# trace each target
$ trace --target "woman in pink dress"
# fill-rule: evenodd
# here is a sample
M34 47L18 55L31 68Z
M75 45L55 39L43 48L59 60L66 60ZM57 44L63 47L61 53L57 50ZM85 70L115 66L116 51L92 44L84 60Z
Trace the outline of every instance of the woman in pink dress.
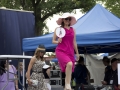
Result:
M58 44L55 51L57 59L58 59L60 67L62 72L65 72L66 75L65 80L65 90L71 90L70 81L71 83L71 75L74 70L74 62L75 64L74 55L74 49L76 53L77 61L79 58L79 54L76 42L76 38L75 29L74 31L73 27L69 27L75 24L76 22L76 21L75 17L72 16L68 13L64 13L63 16L56 21L59 26L60 24L62 29L63 27L66 33L64 37L62 38L58 38L56 34L56 32L57 28L54 32L53 40L51 41L55 44Z

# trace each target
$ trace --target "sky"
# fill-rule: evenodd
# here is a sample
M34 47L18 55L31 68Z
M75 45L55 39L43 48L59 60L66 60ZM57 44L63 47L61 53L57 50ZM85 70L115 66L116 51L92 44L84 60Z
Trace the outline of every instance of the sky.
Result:
M57 19L61 16L59 15L53 15L53 17L52 18L47 20L47 24L49 31L50 32L54 32L55 28L58 27L57 22L56 24ZM82 16L84 15L79 11L81 10L77 9L76 12L76 14L72 13L71 14L75 16L76 19L78 19Z

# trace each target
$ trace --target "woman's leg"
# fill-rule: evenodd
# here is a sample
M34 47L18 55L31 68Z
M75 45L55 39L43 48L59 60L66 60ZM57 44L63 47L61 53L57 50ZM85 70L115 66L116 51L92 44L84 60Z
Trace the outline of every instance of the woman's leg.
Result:
M66 66L66 70L65 71L66 75L65 80L65 89L70 90L71 90L71 86L70 85L71 81L72 69L72 62L68 62Z

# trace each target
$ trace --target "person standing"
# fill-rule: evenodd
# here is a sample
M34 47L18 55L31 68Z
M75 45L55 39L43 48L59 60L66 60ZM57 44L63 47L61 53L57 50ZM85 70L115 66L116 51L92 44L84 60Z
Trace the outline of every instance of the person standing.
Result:
M55 51L56 55L56 56L58 59L59 64L62 72L65 72L66 75L65 80L65 89L67 90L71 90L71 84L70 86L71 79L71 75L74 70L74 62L75 64L74 55L74 50L75 50L77 58L78 61L79 59L79 54L76 41L76 36L74 28L72 27L70 27L76 23L76 20L74 16L72 16L68 13L64 13L63 16L56 21L58 25L61 25L60 28L64 28L64 29L66 33L64 37L62 38L58 38L56 34L57 27L56 29L55 29L53 37L52 43L57 44L58 44Z
M83 85L88 85L88 80L90 76L90 73L86 66L85 67L84 61L84 57L80 56L80 60L79 58L77 65L75 66L74 75L73 74L76 84L75 90L79 90L79 86L80 87Z
M102 62L103 60L103 64L107 67L105 67L105 74L110 68L111 70L110 59L106 56L104 56Z
M118 83L118 68L117 70L118 59L117 58L113 58L111 61L111 68L107 71L106 71L104 79L104 81L102 81L102 84L105 85L113 85L115 89L115 90L120 89L120 85Z
M18 81L17 80L14 80L17 77L17 75L13 75L17 73L17 71L16 68L13 65L10 65L8 64L7 60L0 60L0 90L3 90L3 87L7 84L7 86L4 88L4 90L20 90L18 89ZM8 80L8 78L7 78L7 74L9 74L9 79L13 79L13 80ZM9 70L6 68L9 67ZM8 83L8 84L7 84Z
M44 59L45 49L44 45L39 45L35 52L34 56L31 58L28 68L26 75L28 83L28 87L27 90L45 90L45 87L43 79L44 79L44 76L42 72L42 68L45 64ZM35 87L33 84L33 81L31 80L38 81L38 83ZM30 77L30 74L31 68L33 72L32 73Z
M25 75L25 74L23 75L23 71L24 67L23 66L23 62L19 62L18 65L19 69L17 70L17 74L19 79L18 86L20 90L23 90L23 85L22 87L23 83L23 78ZM25 83L25 87L26 89L26 85ZM26 82L26 77L25 80ZM26 71L24 72L26 73ZM19 76L18 74L19 72ZM21 86L21 84L22 84L22 85Z

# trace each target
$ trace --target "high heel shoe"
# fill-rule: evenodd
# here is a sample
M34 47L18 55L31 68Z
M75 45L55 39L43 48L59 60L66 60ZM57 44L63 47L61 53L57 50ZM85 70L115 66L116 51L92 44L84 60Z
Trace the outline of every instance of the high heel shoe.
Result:
M72 90L70 84L66 84L65 86L65 90Z

